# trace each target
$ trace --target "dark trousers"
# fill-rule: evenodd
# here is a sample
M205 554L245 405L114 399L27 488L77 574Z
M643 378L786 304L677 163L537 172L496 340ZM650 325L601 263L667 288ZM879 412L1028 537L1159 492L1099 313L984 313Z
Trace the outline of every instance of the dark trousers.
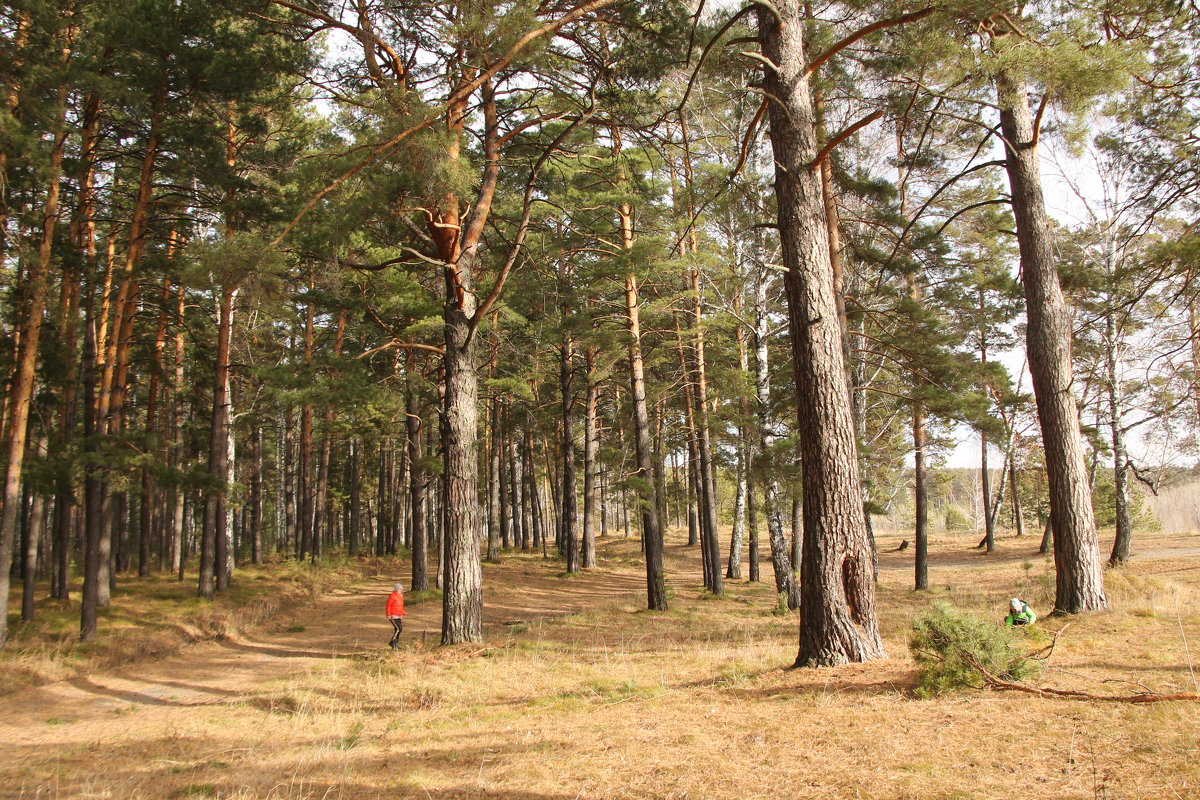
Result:
M389 643L390 647L395 647L397 644L401 635L403 627L403 617L396 617L389 620L393 626L394 630L393 634Z

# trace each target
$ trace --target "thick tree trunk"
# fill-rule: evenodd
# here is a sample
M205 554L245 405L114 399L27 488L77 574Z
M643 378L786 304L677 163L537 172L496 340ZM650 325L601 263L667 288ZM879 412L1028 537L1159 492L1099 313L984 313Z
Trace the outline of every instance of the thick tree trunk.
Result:
M1050 512L1057 579L1055 610L1066 614L1107 609L1102 569L1076 403L1072 388L1072 318L1062 293L1051 244L1049 219L1045 210L1036 133L1025 85L1002 74L998 80L1001 127L1005 140L1007 166L1025 290L1027 317L1027 349L1045 452L1050 493Z
M476 340L471 334L471 320L476 309L472 282L477 254L471 250L454 266L446 269L447 298L445 308L445 421L443 427L443 442L445 491L442 510L445 526L442 532L444 573L442 644L482 641L482 570L480 554L480 509L477 494L477 428L478 404Z
M796 382L800 446L805 483L800 638L796 666L824 666L884 657L876 616L873 561L863 511L863 497L855 435L843 353L844 341L829 254L828 234L819 176L812 169L817 148L804 42L803 9L797 0L784 0L778 4L779 20L765 6L758 9L762 54L779 68L766 70L764 88L777 102L770 103L770 130L775 157L779 228L782 246Z

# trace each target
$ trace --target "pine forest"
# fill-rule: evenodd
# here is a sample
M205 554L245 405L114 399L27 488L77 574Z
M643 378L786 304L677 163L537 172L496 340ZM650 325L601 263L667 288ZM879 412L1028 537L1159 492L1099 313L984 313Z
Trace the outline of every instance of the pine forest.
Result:
M1200 608L1200 10L1178 0L877 0L717 2L665 0L21 0L0 4L0 669L0 782L10 797L318 798L1189 797L1200 792L1195 719Z

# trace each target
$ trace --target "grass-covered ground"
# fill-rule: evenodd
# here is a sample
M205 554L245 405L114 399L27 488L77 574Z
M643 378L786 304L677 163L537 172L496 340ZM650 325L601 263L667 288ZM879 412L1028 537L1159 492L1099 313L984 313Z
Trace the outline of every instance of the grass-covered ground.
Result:
M796 647L796 615L779 613L770 585L731 581L722 599L701 594L697 552L674 539L668 548L672 611L659 615L640 610L644 583L635 541L612 540L602 543L600 570L563 578L561 563L513 553L486 569L487 642L481 646L437 648L441 606L435 594L411 599L403 649L389 652L382 603L393 579L405 580L406 564L261 624L255 631L185 648L180 654L18 692L0 700L0 795L16 797L441 798L891 798L1188 798L1200 796L1198 705L1192 702L1139 705L1051 700L1016 693L970 690L929 700L914 697L915 669L905 647L911 618L939 598L998 620L1010 595L1020 595L1041 611L1049 608L1053 571L1032 540L1005 539L992 558L972 552L970 535L935 541L932 592L911 592L911 553L882 553L879 609L891 660L824 670L790 670ZM1114 611L1071 619L1038 683L1099 693L1197 691L1196 652L1200 647L1200 536L1139 539L1136 563L1106 576ZM1039 625L1048 638L1066 622L1051 619ZM881 549L895 548L900 537L882 537Z

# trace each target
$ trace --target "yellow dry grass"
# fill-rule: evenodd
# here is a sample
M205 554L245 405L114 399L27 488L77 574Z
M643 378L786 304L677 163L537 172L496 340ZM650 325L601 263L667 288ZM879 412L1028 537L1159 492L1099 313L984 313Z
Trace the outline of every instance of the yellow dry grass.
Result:
M486 570L487 638L484 646L436 647L440 608L434 597L411 606L402 650L388 652L381 605L390 581L382 578L353 592L332 593L274 632L194 646L178 657L18 693L0 701L0 794L14 797L213 798L501 798L515 800L598 798L1200 798L1199 729L1196 704L1129 705L1074 702L975 690L933 700L915 700L905 634L913 615L938 597L996 618L1014 593L1047 610L1054 574L1031 540L1004 539L993 557L969 551L969 535L935 540L931 592L910 592L911 553L889 553L900 537L881 540L880 612L891 660L824 670L794 670L796 617L776 615L770 586L732 580L723 599L701 595L697 554L674 537L667 550L673 610L659 615L640 610L644 582L634 541L610 540L601 545L602 568L577 577L561 577L561 563L512 553ZM1096 692L1196 691L1200 624L1200 536L1140 540L1138 561L1106 576L1115 611L1072 619L1040 682Z
M181 582L174 575L122 576L109 606L100 610L100 635L94 642L83 644L78 641L80 598L77 581L67 604L49 598L49 588L43 581L37 588L38 603L33 623L18 623L20 597L15 587L10 599L11 637L7 648L0 652L0 696L55 680L174 653L187 644L219 638L260 627L288 609L393 566L389 560L332 558L313 565L281 560L261 566L243 565L231 589L211 603L197 597L194 571Z

